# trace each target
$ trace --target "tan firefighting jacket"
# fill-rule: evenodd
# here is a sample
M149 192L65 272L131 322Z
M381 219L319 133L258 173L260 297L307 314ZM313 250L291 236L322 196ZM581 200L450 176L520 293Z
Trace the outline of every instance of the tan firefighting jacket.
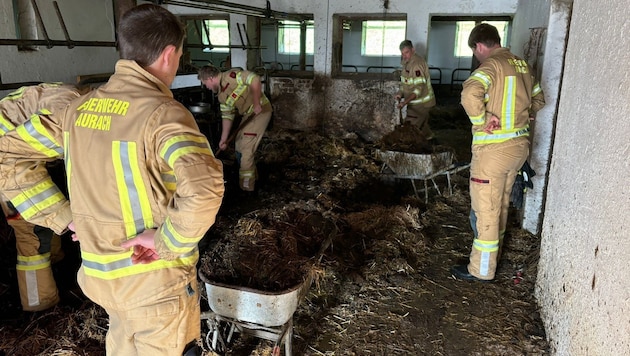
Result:
M253 80L259 76L254 73L237 69L233 69L220 74L220 83L219 87L218 98L222 115L222 119L230 120L234 120L236 110L240 115L247 116L252 115L254 108L253 96L249 87ZM261 92L260 101L262 112L272 112L272 107L268 99L263 92Z
M62 108L72 100L78 97L85 92L72 85L57 83L43 83L38 85L21 87L0 100L0 137L15 128L40 112L46 113L54 112L57 108Z
M486 144L502 142L520 136L529 136L529 119L545 105L544 96L539 84L535 79L532 70L524 60L514 55L506 48L499 48L492 51L490 55L471 75L463 84L463 89L461 95L461 102L472 123L473 144ZM482 131L492 115L500 119L502 129L493 131L491 135Z
M32 222L62 230L72 219L80 243L82 262L77 278L82 289L90 299L106 308L125 310L169 292L171 288L196 278L196 265L199 254L197 244L215 220L224 193L222 165L212 154L207 139L200 133L191 113L174 99L168 87L133 61L119 60L114 74L106 84L73 102L61 113L30 119L31 130L16 129L0 139L0 189L4 189L20 212L33 211L29 215ZM71 216L65 199L49 194L53 189L44 170L30 170L31 161L64 156L72 210ZM157 229L154 242L161 259L147 264L131 264L132 249L120 248L120 242L136 235L147 229ZM165 177L175 178L175 191L170 190Z
M402 62L401 83L398 94L405 98L415 92L416 98L409 103L409 105L419 105L428 108L435 106L436 103L434 93L432 88L430 75L428 66L423 58L414 53L407 62Z
M87 92L90 88L80 89L73 85L58 83L41 83L43 84L22 87L4 97L0 101L0 137L13 130L21 124L27 121L32 117L36 117L40 114L49 114L61 109L74 99ZM9 208L4 204L5 199L1 197L0 202L5 213L9 212ZM41 162L49 161L51 160L47 159Z

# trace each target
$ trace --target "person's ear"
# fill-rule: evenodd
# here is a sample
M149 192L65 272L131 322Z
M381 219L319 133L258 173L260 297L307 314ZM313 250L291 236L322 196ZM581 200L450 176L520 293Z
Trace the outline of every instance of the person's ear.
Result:
M177 53L177 49L176 47L172 45L167 45L169 46L166 46L161 55L163 61L165 66L169 66L173 61L178 61L178 59L176 55Z

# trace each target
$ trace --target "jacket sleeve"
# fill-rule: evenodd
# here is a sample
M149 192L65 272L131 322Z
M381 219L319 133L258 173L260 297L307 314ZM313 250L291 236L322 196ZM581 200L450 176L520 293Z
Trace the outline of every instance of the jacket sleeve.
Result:
M535 82L534 86L532 90L532 95L530 111L533 115L530 116L536 117L534 115L541 109L543 108L545 104L544 95L539 82Z
M0 190L12 203L24 219L37 225L48 227L58 234L62 234L72 220L69 203L62 192L53 182L44 163L63 158L62 135L61 127L48 115L32 116L32 118L0 138Z
M461 103L471 122L474 126L485 124L486 109L485 106L485 97L492 82L491 76L482 70L477 68L471 75L462 85L461 99Z
M215 221L216 215L222 202L224 192L223 169L221 161L214 157L206 137L199 132L192 116L182 108L170 107L158 121L155 132L156 153L163 162L171 168L175 175L176 181L176 187L175 192L167 208L165 221L158 229L155 239L156 250L162 259L172 260L197 248L197 244ZM173 117L186 118L178 122L171 121Z

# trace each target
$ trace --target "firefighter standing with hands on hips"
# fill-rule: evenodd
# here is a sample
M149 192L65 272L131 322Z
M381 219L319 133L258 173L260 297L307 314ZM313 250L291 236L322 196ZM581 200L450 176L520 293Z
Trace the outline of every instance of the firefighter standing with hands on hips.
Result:
M240 125L232 135L236 135L235 148L237 159L240 163L239 176L239 186L244 191L254 191L257 174L255 159L255 153L262 139L272 115L272 107L268 99L263 92L260 77L253 72L237 69L231 69L223 73L215 66L205 65L198 72L198 77L203 84L217 95L222 117L222 131L219 146L219 150L225 150L230 142L230 133L236 112L243 116Z
M16 241L17 257L16 271L22 309L26 311L41 311L52 307L60 301L59 293L51 265L64 257L60 236L49 229L28 222L25 218L29 218L37 210L33 209L26 209L20 214L11 202L1 199L0 203L8 223L13 229ZM3 136L30 119L37 121L40 115L47 115L62 109L70 102L89 90L89 88L81 89L75 86L59 83L43 83L38 85L23 87L9 94L0 101L0 136ZM48 169L60 174L52 174L65 189L65 176L57 168L56 162L43 158L39 164L44 166L48 165ZM32 122L20 127L18 134L23 135L34 128ZM23 196L14 200L18 206L28 203ZM63 194L60 190L54 194Z
M506 228L510 196L517 172L523 165L529 153L529 122L544 105L543 93L531 69L524 60L514 55L506 48L501 47L501 42L497 29L491 25L483 23L473 28L468 41L474 56L482 63L463 84L461 102L472 124L472 156L470 172L471 224L474 234L474 239L468 264L452 266L451 273L455 278L473 281L490 281L494 279L497 265Z
M407 105L407 112L405 121L417 127L423 134L426 140L433 140L434 136L430 128L429 121L429 113L431 108L436 105L436 101L432 87L430 75L428 66L425 60L417 54L410 40L403 40L399 46L402 58L402 63L401 82L399 91L395 94L395 98L399 111Z
M200 131L190 111L174 99L169 87L175 78L182 53L185 29L175 15L158 5L143 4L130 8L120 19L117 30L118 48L120 57L108 82L69 104L64 110L31 122L35 130L13 130L0 139L0 187L22 214L32 207L31 222L51 227L56 233L68 227L80 244L82 263L77 275L78 283L85 295L105 309L110 318L105 344L107 355L196 355L200 336L200 298L196 265L199 259L198 243L215 220L224 194L222 163L214 157L207 139ZM64 158L72 210L64 196L50 194L55 191L44 169L33 169L33 162L47 158ZM25 204L14 204L21 199Z

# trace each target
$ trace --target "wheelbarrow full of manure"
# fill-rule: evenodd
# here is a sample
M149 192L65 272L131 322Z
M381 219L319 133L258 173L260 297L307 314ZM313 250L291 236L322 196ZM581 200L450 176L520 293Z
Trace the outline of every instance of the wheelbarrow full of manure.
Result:
M293 315L300 301L306 294L312 282L312 278L310 275L302 282L288 289L278 292L270 292L239 286L222 284L211 280L199 270L199 276L205 284L210 311L201 313L201 319L206 321L209 331L206 337L206 343L216 352L225 352L227 345L231 340L235 333L249 334L256 337L276 342L273 351L273 356L279 356L283 344L285 349L285 356L292 356L293 320Z
M452 189L450 175L468 168L471 164L453 163L453 153L448 151L429 154L418 154L396 151L381 150L377 149L375 153L376 158L383 163L380 172L384 177L402 179L410 179L416 196L418 196L418 190L415 184L415 180L422 180L424 183L425 203L428 203L428 181L430 180L437 192L441 195L439 188L435 182L435 178L440 175L446 175L447 179L449 192L452 194Z

